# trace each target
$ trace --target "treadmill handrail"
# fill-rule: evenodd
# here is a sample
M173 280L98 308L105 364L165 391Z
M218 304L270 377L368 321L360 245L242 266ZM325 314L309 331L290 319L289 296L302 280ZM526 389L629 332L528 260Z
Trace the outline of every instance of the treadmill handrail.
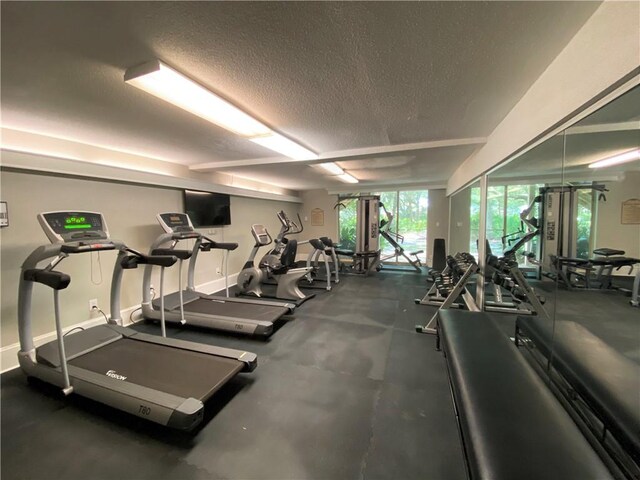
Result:
M35 350L32 326L32 318L31 301L33 289L33 281L25 280L24 275L27 270L38 269L38 264L51 258L58 257L62 252L63 243L57 243L40 246L33 250L30 255L26 258L21 267L18 296L18 322L20 347L21 351L30 354ZM126 248L123 242L118 240L110 239L110 241L118 251ZM119 294L114 303L113 297L111 303L113 312L114 304L119 313L120 305ZM104 239L96 241L98 243L106 243ZM70 244L81 243L79 242L73 242Z

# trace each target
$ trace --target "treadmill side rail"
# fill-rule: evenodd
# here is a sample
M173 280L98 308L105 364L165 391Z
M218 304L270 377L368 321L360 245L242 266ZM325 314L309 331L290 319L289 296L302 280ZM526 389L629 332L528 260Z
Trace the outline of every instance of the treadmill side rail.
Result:
M210 329L219 329L243 334L267 337L273 333L274 327L273 322L265 320L247 320L242 318L236 317L217 315L209 315L192 311L192 304L185 305L188 314L185 325L197 326ZM143 316L147 319L160 320L162 314L160 307L156 308L152 305L148 304L142 304L142 310ZM167 311L165 306L165 323L182 324L180 312L172 311Z
M112 326L109 327L132 339L185 350L237 360L243 363L243 367L242 372L252 372L257 366L257 355L253 353L223 347L219 347L187 341L171 338L165 338L160 336L147 334L135 331L126 327Z
M189 431L196 427L202 420L203 416L203 403L193 398L187 398L181 405L175 408L166 425L171 428Z

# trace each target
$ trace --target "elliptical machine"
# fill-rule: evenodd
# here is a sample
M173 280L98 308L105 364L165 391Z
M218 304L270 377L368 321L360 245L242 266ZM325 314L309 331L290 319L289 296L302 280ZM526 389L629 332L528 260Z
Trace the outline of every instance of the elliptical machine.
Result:
M260 248L275 242L264 225L258 224L252 225L251 230L255 243L250 255L243 269L238 275L237 284L240 294L261 297L268 297L262 290L262 285L269 279L273 279L277 282L277 286L275 298L290 300L306 301L314 295L306 295L299 289L297 282L309 272L312 268L295 268L295 260L297 252L297 241L293 239L286 239L285 235L290 229L285 229L288 220L284 212L279 212L278 216L283 224L274 248L264 256L258 265L255 264L255 258ZM295 233L299 233L303 229L299 228Z

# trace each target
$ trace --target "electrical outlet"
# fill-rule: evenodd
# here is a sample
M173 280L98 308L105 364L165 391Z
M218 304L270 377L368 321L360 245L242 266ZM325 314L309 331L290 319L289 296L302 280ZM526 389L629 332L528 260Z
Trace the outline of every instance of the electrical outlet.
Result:
M220 276L222 275L221 269L222 268L218 267L216 269L216 274Z
M98 305L98 300L96 299L93 299L89 300L89 310L90 312L94 310L94 308L99 308Z

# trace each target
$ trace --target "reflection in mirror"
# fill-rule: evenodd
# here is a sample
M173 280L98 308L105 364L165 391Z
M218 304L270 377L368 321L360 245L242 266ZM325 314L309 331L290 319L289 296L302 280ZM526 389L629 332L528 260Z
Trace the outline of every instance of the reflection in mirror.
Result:
M549 254L555 255L550 246L542 250L546 239L555 238L554 222L549 222L544 214L544 193L547 188L562 185L562 161L565 135L560 134L515 158L488 175L486 230L486 263L483 273L485 283L484 310L493 314L495 319L509 334L513 334L516 315L536 316L539 322L545 322L551 330L556 297L556 283L554 278L543 275Z
M544 183L541 207L543 226L540 246L542 278L556 279L558 287L555 299L555 321L551 330L533 319L518 319L522 342L547 373L561 401L619 478L640 478L640 309L637 304L640 284L640 87L635 87L566 130L564 137L563 183Z
M450 244L446 251L452 255L459 252L468 252L477 257L477 243L479 227L480 198L479 191L479 181L460 191L451 197L450 216Z

